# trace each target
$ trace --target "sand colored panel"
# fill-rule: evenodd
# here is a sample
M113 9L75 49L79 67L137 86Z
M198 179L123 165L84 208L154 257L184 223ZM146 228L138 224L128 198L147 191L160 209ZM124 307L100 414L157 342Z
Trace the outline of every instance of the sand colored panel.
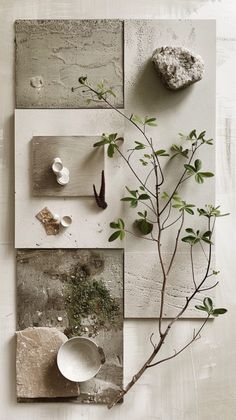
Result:
M158 318L160 311L160 302L163 277L161 267L156 253L137 253L127 252L125 256L125 318ZM176 259L169 276L167 284L164 311L163 317L170 318L175 317L186 302L186 297L192 294L194 290L189 254L186 252L177 254ZM194 306L201 304L205 296L214 296L214 289L198 293L184 313L183 318L204 318L205 314L201 311L197 310ZM195 278L198 285L206 274L207 261L205 256L202 252L194 253ZM165 267L167 268L172 256L172 253L164 253L163 258ZM213 276L206 281L204 288L210 287L215 284L216 280ZM211 270L215 269L214 257L212 261Z

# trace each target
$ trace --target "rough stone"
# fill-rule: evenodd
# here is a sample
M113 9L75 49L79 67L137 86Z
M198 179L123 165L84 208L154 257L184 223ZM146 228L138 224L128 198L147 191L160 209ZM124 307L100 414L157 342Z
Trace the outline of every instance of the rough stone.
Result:
M16 333L17 342L16 359L17 391L17 398L40 398L77 397L79 394L79 388L78 384L67 380L62 376L57 367L56 360L57 353L60 347L68 339L63 333L54 328L38 327L40 328L28 328L22 331Z
M152 56L152 60L157 71L160 76L162 81L166 87L172 90L177 90L182 89L202 79L204 72L204 62L200 55L195 54L186 48L180 47L164 46L166 47L157 48L154 52Z

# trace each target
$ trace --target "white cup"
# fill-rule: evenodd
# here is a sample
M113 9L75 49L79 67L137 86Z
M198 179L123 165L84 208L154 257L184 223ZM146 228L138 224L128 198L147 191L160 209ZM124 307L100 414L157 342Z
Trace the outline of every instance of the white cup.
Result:
M55 157L57 158L54 158L52 165L52 169L55 174L58 175L63 169L63 165L61 159L59 157Z

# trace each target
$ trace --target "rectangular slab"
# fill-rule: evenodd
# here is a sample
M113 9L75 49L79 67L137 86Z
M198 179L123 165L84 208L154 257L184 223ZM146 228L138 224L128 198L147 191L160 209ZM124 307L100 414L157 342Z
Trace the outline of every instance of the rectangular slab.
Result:
M101 139L100 135L96 137L74 136L75 137L65 136L61 137L57 136L37 136L32 138L32 173L33 177L32 182L33 195L36 196L93 196L93 186L100 177L101 173L104 168L104 148L93 148L93 144ZM52 162L57 156L62 160L63 164L69 171L69 183L64 186L59 185L55 175L52 170Z
M157 118L157 127L146 127L146 134L152 138L155 150L165 149L169 152L172 143L180 143L178 132L186 134L195 128L199 133L206 129L206 138L213 138L215 142L215 83L216 63L215 22L210 20L192 20L188 21L172 20L126 20L125 25L125 84L126 112L128 116L134 113L142 117L148 116ZM125 316L133 318L138 317L158 317L160 308L160 290L162 278L156 251L156 242L138 240L127 235L126 247L127 251L125 267ZM205 64L205 72L202 80L187 88L176 92L168 90L162 83L153 65L151 58L155 49L167 45L187 48L195 53L201 55ZM184 302L186 297L192 290L193 285L189 263L189 255L186 255L188 245L180 241L177 253L177 259L168 283L164 317L173 317ZM188 203L192 203L199 207L215 203L215 178L209 178L201 186L192 179L182 184L178 189L179 195ZM159 157L166 182L160 186L160 192L171 193L182 173L185 160L181 158L167 162L169 158ZM168 262L174 247L174 243L179 226L179 222L163 232L161 250ZM197 153L196 157L202 160L203 170L214 172L215 166L215 146L206 146ZM186 214L184 226L181 237L185 235L185 228L208 230L205 218L190 215ZM126 138L133 139L143 142L143 136L137 136L137 130L128 120L125 124ZM139 158L142 158L145 151L140 150L136 163L133 153L133 163L143 180L147 175L149 166L140 168ZM206 262L200 250L195 259L196 269L200 277ZM187 318L203 316L193 307L204 297L199 294L199 300L195 301L185 314ZM139 184L128 171L125 184L132 189L136 189ZM125 220L127 229L131 228L135 215L135 210L130 209L127 213ZM170 218L167 224L173 222L179 213L172 209ZM154 180L149 177L149 187L153 188ZM150 220L156 217L147 208ZM164 208L165 200L160 199L160 208ZM168 210L162 216L162 223L167 216ZM140 205L137 211L142 211L146 208ZM155 224L153 234L156 238L157 230Z
M74 248L94 248L119 247L124 245L119 242L109 245L108 240L110 233L109 222L119 215L122 209L122 204L120 200L120 190L125 183L123 167L119 155L111 159L106 158L105 164L106 198L108 206L104 212L97 206L93 197L68 196L64 197L50 196L32 196L32 177L31 142L33 137L58 137L72 138L79 136L89 138L101 136L103 132L108 133L116 132L123 136L123 120L111 110L106 109L92 110L81 109L79 110L16 110L15 115L15 239L15 248ZM62 231L57 235L47 236L44 227L35 216L46 206L53 214L57 214L61 217L68 215L72 217L72 225L66 230ZM103 150L95 150L91 144L90 153L102 157L94 161L95 168L104 163ZM101 179L101 174L99 173L94 181L97 191L100 191ZM77 152L70 155L70 161L74 162L80 159ZM95 169L88 165L88 175ZM78 175L78 185L81 185Z
M163 277L161 267L156 253L137 253L127 252L125 255L125 318L159 318L161 292ZM186 302L186 297L191 295L194 290L194 285L193 283L189 255L186 251L185 253L178 253L167 282L164 312L163 316L166 318L174 318ZM197 294L183 315L182 318L200 318L205 317L204 313L196 309L195 306L201 304L205 296L214 296L214 289ZM196 283L199 284L206 272L207 262L205 255L199 252L194 255L194 262ZM168 267L168 262L170 262L172 255L171 253L165 253L163 257L165 266ZM206 281L204 288L213 285L217 280L214 276ZM214 258L210 269L215 269Z
M114 103L117 107L123 107L123 22L116 20L94 20L19 20L15 22L16 44L16 108L104 108L104 102L87 104L87 98L78 91L73 93L71 88L78 85L78 78L87 75L92 82L97 83L102 79L115 88L117 93Z
M108 403L122 385L123 375L123 250L83 250L61 249L59 250L22 250L17 252L17 327L24 335L24 330L30 327L40 328L45 327L55 329L64 334L69 338L82 335L91 338L104 350L106 360L96 377L80 384L80 394L76 400L82 403ZM27 388L20 386L21 395L27 396ZM31 400L39 396L28 390ZM50 381L50 395L54 395L52 381ZM19 377L26 378L20 372L20 366L18 366ZM37 391L43 387L39 385L34 387ZM75 396L75 390L71 389L65 396L70 392ZM62 386L58 391L62 397ZM58 341L62 340L58 333Z

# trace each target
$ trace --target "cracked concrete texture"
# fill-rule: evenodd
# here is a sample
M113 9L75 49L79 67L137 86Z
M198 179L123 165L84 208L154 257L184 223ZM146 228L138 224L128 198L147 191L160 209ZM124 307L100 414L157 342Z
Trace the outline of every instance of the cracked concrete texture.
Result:
M107 403L122 386L123 374L123 251L112 249L103 250L59 249L31 250L17 250L17 328L23 332L29 327L43 327L63 333L63 336L71 337L80 335L90 337L102 348L105 354L106 361L95 378L80 384L80 395L75 399L82 403ZM32 394L29 398L33 399L39 397ZM19 364L19 375L24 375L20 370Z
M113 102L116 107L123 107L123 22L118 20L17 20L15 23L16 41L16 108L105 108L103 103L88 103L79 90L74 93L70 89L78 84L78 77L86 75L93 85L103 80L113 88L117 95Z

